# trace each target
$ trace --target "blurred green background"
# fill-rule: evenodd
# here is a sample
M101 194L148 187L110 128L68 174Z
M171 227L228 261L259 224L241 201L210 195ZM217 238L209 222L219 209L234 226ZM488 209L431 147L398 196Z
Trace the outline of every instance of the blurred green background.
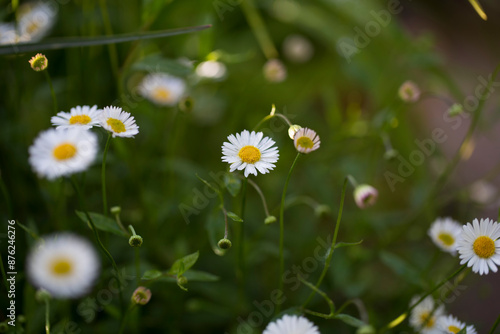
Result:
M270 112L272 103L294 123L314 129L321 138L321 149L299 159L289 187L285 224L286 270L303 266L318 244L317 237L325 239L333 233L344 177L348 174L379 189L377 205L362 211L353 203L352 187L348 186L339 241L364 241L360 246L338 249L322 288L338 306L353 298L359 307L351 305L344 311L379 328L403 312L414 294L423 293L458 267L458 260L438 251L426 234L434 218L448 215L465 224L476 217L497 217L497 196L485 203L472 199L469 185L487 173L481 165L492 165L487 179L494 184L497 174L493 157L498 151L494 135L498 98L488 100L479 128L490 144L474 165L474 153L430 199L427 195L468 129L467 119L457 131L441 118L453 102L462 104L478 85L478 76L489 77L499 59L498 37L500 6L496 1L481 1L490 19L483 22L466 0L400 1L401 13L390 16L390 21L347 61L338 44L375 19L372 12L387 10L390 1L315 0L307 1L255 1L255 6L287 72L287 79L279 84L267 81L262 71L266 59L239 1L52 1L59 13L48 38L106 35L100 3L106 3L113 34L130 33L212 24L209 29L184 35L116 45L119 72L114 72L107 45L45 51L60 111L79 105L120 106L134 116L141 131L134 139L114 138L107 160L108 204L121 206L123 224L132 224L145 241L140 250L142 269L167 270L176 259L199 250L201 256L193 268L218 276L215 282L188 282L188 293L168 281L151 283L151 302L132 313L126 330L131 333L238 333L238 326L278 287L278 224L264 225L265 216L258 194L248 186L245 220L245 297L240 297L235 271L234 223L230 221L230 236L234 247L224 255L218 254L215 244L223 235L223 218L216 198L199 199L206 187L195 174L215 184L209 174L225 172L228 164L221 162L221 146L228 135L252 128ZM33 53L0 56L0 128L0 172L5 191L0 204L2 220L1 253L5 257L6 219L16 219L41 235L63 230L73 231L93 241L92 233L73 212L81 209L69 182L38 179L28 164L28 149L39 132L50 127L53 105L46 77L28 67ZM98 301L93 313L81 305L89 299L53 302L51 320L55 332L68 333L109 333L118 330L118 295L105 302L99 292L106 289L111 278L111 267L103 256L101 277L89 297ZM483 332L490 329L500 310L496 274L485 277L470 274L461 284L466 287L446 307L448 311ZM274 118L260 129L277 142L281 156L273 172L251 178L262 188L272 214L278 216L281 193L295 150L283 123ZM135 88L146 73L163 71L186 79L192 108L159 107L138 95ZM29 334L43 331L44 307L34 300L34 291L22 271L25 256L34 239L17 227L17 312L28 318L23 329ZM414 139L430 138L434 128L441 127L450 138L391 191L386 180L386 171L397 173L401 160L385 156L388 142L405 160L417 148ZM93 167L79 176L91 211L101 212L100 153ZM125 239L101 232L118 266L134 276L134 252ZM302 64L287 58L282 46L287 36L299 34L309 40L315 52ZM195 69L200 62L216 58L228 68L226 77L219 80L198 77ZM423 93L421 101L410 105L398 97L398 87L408 79L417 83ZM282 309L301 305L310 291L305 287L285 282L286 301ZM340 321L309 317L323 333L353 333L357 330ZM191 206L199 200L201 209L186 222L179 209L182 204ZM4 22L15 20L11 2L2 0L0 16ZM224 194L227 209L239 213L241 198ZM330 206L331 214L320 216L303 199ZM318 295L308 308L327 313L327 306ZM6 290L1 287L0 321L5 320ZM317 268L308 272L311 283L318 278L323 264L316 262ZM128 298L136 286L135 279L129 279L123 295ZM259 334L273 317L264 316L254 332ZM102 152L107 135L97 128ZM406 321L394 331L411 333Z

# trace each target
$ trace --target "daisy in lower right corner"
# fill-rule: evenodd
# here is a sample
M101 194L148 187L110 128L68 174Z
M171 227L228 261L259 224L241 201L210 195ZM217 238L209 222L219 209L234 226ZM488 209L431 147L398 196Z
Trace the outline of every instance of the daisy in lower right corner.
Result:
M230 163L230 172L237 170L244 170L244 175L246 178L250 174L257 176L257 171L263 174L267 173L274 168L279 156L278 149L274 146L275 142L270 137L264 137L262 132L257 132L245 130L239 134L228 136L229 142L224 142L222 148L222 161Z
M438 327L441 331L441 333L451 334L455 334L462 330L465 326L466 328L466 333L469 334L477 334L477 332L473 325L466 326L466 324L460 321L455 317L451 315L447 315L449 316L443 316L438 319L438 323L437 325Z
M294 315L284 315L283 317L273 322L269 323L263 333L264 334L320 334L320 333L317 327L305 317Z
M97 253L89 242L82 238L70 233L60 233L45 238L32 249L26 260L26 268L28 277L34 286L45 289L53 296L57 298L77 298L89 292L98 276L100 267L99 260Z
M472 271L481 275L489 273L489 270L497 272L497 265L500 265L500 234L500 224L487 218L479 221L475 218L472 223L463 226L463 230L457 248L461 260L460 264L467 263L467 267L472 267Z

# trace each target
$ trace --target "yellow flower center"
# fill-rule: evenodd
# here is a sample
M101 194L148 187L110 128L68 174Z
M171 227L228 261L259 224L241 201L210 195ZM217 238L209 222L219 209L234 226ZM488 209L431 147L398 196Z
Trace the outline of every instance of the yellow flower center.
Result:
M123 122L117 119L112 118L108 118L107 123L112 129L115 133L119 133L124 132L126 131L125 126Z
M451 325L448 328L449 331L454 333L458 333L461 329L455 326Z
M445 245L447 246L451 246L454 244L455 240L453 236L448 233L444 232L443 232L438 235L438 239Z
M27 26L26 30L29 34L33 34L35 32L39 29L39 25L37 24L36 20L34 20Z
M77 152L77 148L72 144L68 143L63 143L56 147L53 151L53 153L54 157L58 160L64 160L72 158L76 153Z
M242 161L251 164L253 164L259 161L261 157L261 153L260 150L253 146L243 146L245 147L241 148L238 154Z
M429 312L423 312L420 316L422 322L426 328L433 328L435 323L435 317L431 317Z
M314 145L313 141L308 137L304 136L301 136L297 141L297 145L304 148L309 149L313 147Z
M52 267L52 273L58 276L64 276L70 274L72 271L72 263L66 259L62 258L57 260L53 262Z
M162 101L166 101L170 100L171 95L170 91L161 87L159 87L154 90L153 94L152 94L155 99Z
M473 249L476 254L477 255L481 258L490 258L493 254L494 256L496 248L494 242L490 237L486 236L480 236L474 241L473 245Z
M70 124L88 124L90 121L91 123L91 118L87 115L74 115L76 116L72 116L69 121Z

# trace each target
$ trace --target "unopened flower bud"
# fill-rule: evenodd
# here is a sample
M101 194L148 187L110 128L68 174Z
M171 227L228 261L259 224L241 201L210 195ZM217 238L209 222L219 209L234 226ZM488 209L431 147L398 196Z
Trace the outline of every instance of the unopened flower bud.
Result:
M42 289L37 290L35 294L35 299L39 302L44 302L51 299L52 296L51 295L48 291L42 288Z
M48 65L48 60L44 54L38 53L29 60L31 67L34 71L42 71L46 69Z
M152 294L150 290L145 287L141 286L139 286L133 293L131 299L132 302L139 305L144 305L148 303L151 298Z
M231 248L232 244L232 243L229 239L225 238L220 240L219 239L218 246L220 248L226 250Z
M291 139L293 140L295 135L298 130L302 128L300 125L295 124L291 126L290 126L288 130L288 134Z
M177 277L177 284L181 286L185 286L188 282L188 279L184 276L181 276Z
M271 224L277 221L277 218L274 216L267 216L265 219L264 223L267 224Z
M316 216L321 217L328 216L326 215L330 214L331 210L329 206L324 204L320 204L315 207L315 212Z
M129 245L133 247L140 247L143 243L143 238L139 235L132 235L129 239Z
M113 206L112 208L111 206L110 212L114 215L119 215L121 212L121 207L119 206Z
M361 184L356 187L354 191L354 198L356 203L359 208L363 209L368 207L374 205L377 199L378 195L378 191L373 187L369 185L365 184Z
M269 59L264 66L263 70L265 78L270 82L274 83L278 83L283 81L285 80L287 76L287 72L286 68L282 62L278 59Z
M398 92L399 96L404 102L413 103L419 100L420 96L420 90L419 88L414 82L410 81L405 81L400 87Z

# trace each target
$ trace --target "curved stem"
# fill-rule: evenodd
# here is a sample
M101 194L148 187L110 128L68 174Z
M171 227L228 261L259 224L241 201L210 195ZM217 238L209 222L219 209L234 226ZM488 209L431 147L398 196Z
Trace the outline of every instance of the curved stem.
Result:
M284 283L282 278L284 273L284 215L285 201L287 189L292 172L301 154L302 153L297 153L297 154L291 166L288 174L286 179L282 195L280 209L280 215L279 222L280 228L279 251L280 264L279 271L279 285L278 289L283 293L283 285ZM280 304L276 305L276 310L275 314L278 314L280 310Z
M262 201L266 217L270 216L270 215L266 201L265 197L262 191L258 185L253 181L252 180L248 180L248 183L253 186L256 191L260 197Z
M101 174L102 191L103 213L106 217L108 214L107 202L106 185L106 159L110 144L112 136L111 131L108 136L103 155Z
M289 121L287 117L279 113L274 113L276 114L272 114L268 115L261 120L253 129L253 131L257 131L260 126L265 122L270 119L274 117L278 117L284 120L285 122L289 127L292 126L291 122Z
M500 315L499 315L491 329L490 328L489 334L493 334L498 325L499 325L500 321Z
M278 53L273 43L261 17L252 0L243 0L241 3L242 10L252 30L253 31L261 49L267 59L272 59L278 57Z
M121 307L123 307L123 299L121 283L122 281L121 276L115 261L112 256L109 252L105 247L100 238L96 227L91 217L88 212L84 198L80 190L76 181L73 176L70 180L76 192L80 202L80 204L94 233L94 235L98 245L109 260L110 261L115 272L115 275L118 282L118 286L120 302Z
M347 176L344 181L341 198L340 206L338 215L331 246L328 252L328 256L325 263L323 270L315 286L316 289L318 289L328 270L333 255L340 225L343 209L348 178ZM306 306L314 296L316 291L314 289L303 304L302 307Z

